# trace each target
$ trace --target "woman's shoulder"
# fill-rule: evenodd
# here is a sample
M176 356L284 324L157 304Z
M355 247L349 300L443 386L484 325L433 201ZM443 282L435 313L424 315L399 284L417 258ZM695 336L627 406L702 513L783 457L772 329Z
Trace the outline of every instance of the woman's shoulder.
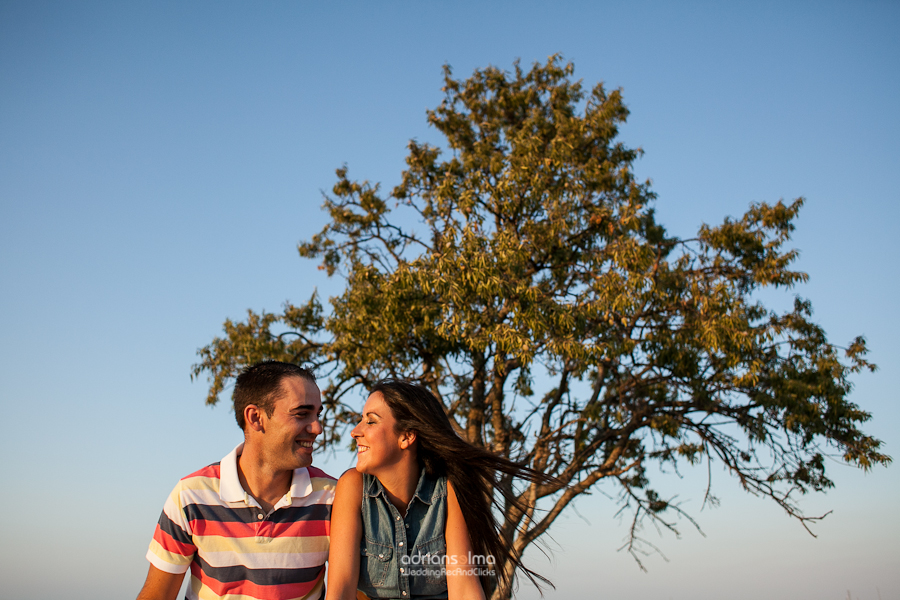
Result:
M336 490L336 494L347 495L356 495L361 496L363 487L363 475L354 468L351 468L343 473L338 480Z
M429 497L432 501L439 500L446 498L448 492L449 480L446 475L436 475L423 472L422 480L419 487L420 497Z

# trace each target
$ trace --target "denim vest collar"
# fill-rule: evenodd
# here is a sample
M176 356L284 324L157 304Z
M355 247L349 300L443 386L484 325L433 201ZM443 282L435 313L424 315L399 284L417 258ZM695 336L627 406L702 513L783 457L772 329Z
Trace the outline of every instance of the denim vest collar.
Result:
M437 478L427 475L424 467L420 471L420 476L412 499L417 499L424 503L430 505L436 500L437 491ZM383 496L386 502L388 498L381 482L375 477L370 477L368 482L364 489L364 494L369 497Z

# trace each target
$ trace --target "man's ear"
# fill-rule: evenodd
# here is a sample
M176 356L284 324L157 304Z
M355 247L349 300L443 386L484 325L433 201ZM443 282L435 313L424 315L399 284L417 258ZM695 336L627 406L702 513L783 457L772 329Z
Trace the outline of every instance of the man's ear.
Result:
M412 430L404 432L400 436L399 441L401 449L409 449L416 440L416 432Z
M254 431L262 433L265 433L262 412L257 405L249 404L244 409L244 414L245 424L248 431Z

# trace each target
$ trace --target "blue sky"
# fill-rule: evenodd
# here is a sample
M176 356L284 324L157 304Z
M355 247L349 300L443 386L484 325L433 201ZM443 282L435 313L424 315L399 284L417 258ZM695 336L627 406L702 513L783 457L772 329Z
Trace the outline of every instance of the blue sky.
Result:
M108 599L136 596L148 566L143 557L164 499L178 478L225 455L241 438L227 406L204 407L205 382L189 380L196 350L218 334L225 319L307 298L316 287L325 297L341 290L294 250L325 224L320 195L334 184L334 169L347 163L352 177L393 185L399 179L408 139L441 142L425 122L425 110L441 102L441 65L449 63L459 78L490 64L508 69L518 57L525 66L561 52L585 84L621 88L632 113L620 139L645 151L635 171L653 182L660 221L678 235L744 212L751 202L807 197L793 241L810 282L794 291L812 300L816 317L837 345L864 333L880 371L856 378L854 400L874 415L866 430L884 440L887 453L900 456L898 393L900 328L897 315L900 130L900 5L889 2L703 3L502 2L306 3L169 2L147 3L0 2L0 400L6 418L0 467L0 574L5 596L25 600L53 597ZM900 482L896 465L864 473L834 464L836 490L801 501L810 515L833 511L811 537L773 505L744 494L726 473L712 469L722 506L700 511L706 473L665 474L667 484L698 520L706 538L684 525L682 537L648 535L669 558L649 557L645 574L619 548L626 531L601 492L583 500L554 528L551 563L536 552L532 565L558 584L550 598L602 595L609 598L744 599L900 598ZM348 455L318 456L316 463L336 474L351 464ZM791 293L770 295L773 305L787 306ZM525 586L518 597L538 597Z

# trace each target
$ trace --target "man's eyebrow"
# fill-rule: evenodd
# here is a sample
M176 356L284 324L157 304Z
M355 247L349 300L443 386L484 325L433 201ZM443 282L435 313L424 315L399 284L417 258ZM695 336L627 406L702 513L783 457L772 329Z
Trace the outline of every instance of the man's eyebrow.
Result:
M296 412L306 410L315 410L317 406L309 404L305 404L303 405L299 405L290 409L290 412ZM319 411L323 410L319 406Z

